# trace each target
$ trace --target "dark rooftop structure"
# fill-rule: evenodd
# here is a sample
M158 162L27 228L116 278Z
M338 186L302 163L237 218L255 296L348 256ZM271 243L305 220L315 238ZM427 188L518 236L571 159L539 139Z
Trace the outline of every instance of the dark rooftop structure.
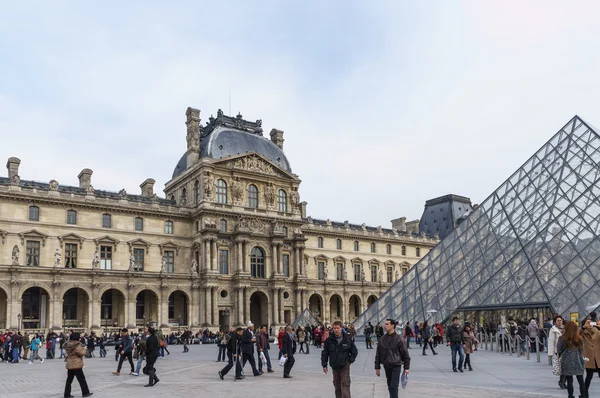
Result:
M428 237L433 237L437 234L440 239L444 239L447 235L451 233L454 229L462 220L464 215L473 210L470 198L456 195L450 194L429 200L425 204L425 208L419 224L419 231L425 233Z

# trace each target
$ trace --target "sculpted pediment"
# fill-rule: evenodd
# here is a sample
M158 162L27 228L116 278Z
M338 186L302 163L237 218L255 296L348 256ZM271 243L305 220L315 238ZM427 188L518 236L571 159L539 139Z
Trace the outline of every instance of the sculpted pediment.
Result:
M215 163L215 165L225 167L232 170L237 170L267 175L270 176L295 179L295 177L290 173L280 168L265 157L255 152L231 157Z
M148 242L143 239L139 238L133 240L131 240L127 242L127 243L129 247L129 251L131 252L134 246L144 246L146 249L146 253L148 254L151 243Z
M25 238L30 238L42 240L42 245L45 246L46 239L48 238L48 235L42 232L40 232L34 229L32 229L32 230L20 233L18 234L21 238L21 244L24 245L25 243Z
M85 240L85 238L81 236L74 233L70 233L58 236L58 240L59 240L61 246L63 245L65 241L78 241L79 243L79 248L81 248L83 243Z
M99 246L103 243L105 244L114 245L115 251L116 253L118 245L120 241L108 235L106 235L95 239L94 240L96 246L96 250L98 250Z

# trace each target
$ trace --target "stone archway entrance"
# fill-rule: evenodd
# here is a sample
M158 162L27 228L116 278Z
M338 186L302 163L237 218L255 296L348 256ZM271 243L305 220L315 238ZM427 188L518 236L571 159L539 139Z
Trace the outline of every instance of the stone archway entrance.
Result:
M89 298L87 292L79 288L71 288L65 292L63 297L62 320L63 329L67 328L76 329L84 329L88 327L89 315L88 311L89 307Z
M170 294L168 304L168 316L170 325L188 326L188 297L183 291L177 290Z
M323 305L321 297L318 294L314 294L310 296L309 301L309 309L314 316L321 320L323 319Z
M362 304L360 298L356 295L352 295L349 300L349 309L348 320L351 322L358 318L362 312Z
M50 307L50 301L48 292L44 289L39 287L31 287L24 292L22 298L21 314L22 314L20 329L44 329L50 327L49 323Z
M367 306L368 308L375 303L378 299L375 295L370 295L368 298L367 302Z
M265 326L269 327L268 312L268 300L267 296L263 293L258 291L253 293L250 297L250 321L254 323L257 328L261 326Z
M141 290L136 297L136 326L143 327L158 323L159 314L158 316L159 308L158 297L154 291L150 290Z
M342 299L339 295L335 294L331 296L330 301L330 322L332 323L337 320L344 322L343 321L343 303Z
M7 318L8 302L8 297L6 292L1 288L0 289L0 330L4 330L8 328L8 323L9 323Z
M105 328L117 327L122 328L125 324L125 297L118 289L109 289L103 293L101 297L101 327Z

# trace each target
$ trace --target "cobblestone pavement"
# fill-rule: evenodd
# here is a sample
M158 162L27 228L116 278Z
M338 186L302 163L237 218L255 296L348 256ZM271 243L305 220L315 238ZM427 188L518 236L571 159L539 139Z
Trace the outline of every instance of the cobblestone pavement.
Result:
M84 371L94 397L155 397L167 395L171 398L209 395L213 398L222 397L248 397L248 393L263 398L289 396L300 393L302 397L333 397L332 376L323 374L320 364L320 349L312 347L309 355L297 354L292 379L282 379L282 369L275 360L273 368L275 373L255 377L251 376L235 383L231 372L223 382L218 378L217 373L225 363L216 363L217 347L212 345L190 346L190 353L183 354L180 346L170 346L171 355L157 362L158 375L162 381L154 388L144 388L148 378L128 376L128 366L124 366L122 376L112 376L117 364L114 360L114 350L110 350L107 359L96 358L86 359ZM557 378L552 375L544 355L538 364L534 355L531 360L485 351L477 351L472 357L474 372L453 373L450 364L450 354L447 348L439 347L440 355L423 357L417 349L410 350L413 357L409 384L406 390L400 393L400 397L420 397L425 396L451 398L505 398L508 394L521 397L565 397L567 392L557 389ZM17 364L0 364L0 397L61 397L66 376L63 360L56 359L30 365L25 360ZM352 368L352 395L359 398L388 396L384 377L378 378L374 375L373 364L375 350L366 350L359 342L359 356ZM590 393L591 397L600 397L600 379L595 378ZM73 395L80 396L78 384L74 380ZM273 357L277 357L277 351L273 350ZM251 373L247 364L247 374Z

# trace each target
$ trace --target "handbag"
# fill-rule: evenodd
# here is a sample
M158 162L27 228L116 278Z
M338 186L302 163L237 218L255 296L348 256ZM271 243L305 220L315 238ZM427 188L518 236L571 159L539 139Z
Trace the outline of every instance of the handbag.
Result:
M165 342L164 340L160 340L160 346L161 348L165 348L166 346Z
M562 372L560 357L559 359L558 355L554 355L552 361L552 372L554 376L560 376Z
M260 361L262 362L263 366L267 366L267 363L266 358L264 354L264 352L260 352Z

